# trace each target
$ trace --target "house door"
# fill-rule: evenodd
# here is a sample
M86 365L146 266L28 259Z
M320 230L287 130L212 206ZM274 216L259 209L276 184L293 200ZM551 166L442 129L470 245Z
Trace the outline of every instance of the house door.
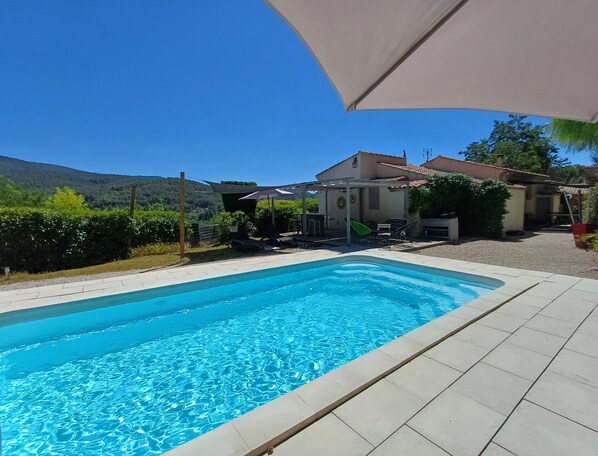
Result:
M550 219L549 213L551 209L551 199L549 195L536 195L536 220L539 222L546 222Z

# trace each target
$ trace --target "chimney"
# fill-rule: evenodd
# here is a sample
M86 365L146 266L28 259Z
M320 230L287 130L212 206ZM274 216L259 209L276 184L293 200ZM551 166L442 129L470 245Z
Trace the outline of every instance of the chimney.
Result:
M504 167L504 155L502 154L498 154L496 158L495 166L500 167Z

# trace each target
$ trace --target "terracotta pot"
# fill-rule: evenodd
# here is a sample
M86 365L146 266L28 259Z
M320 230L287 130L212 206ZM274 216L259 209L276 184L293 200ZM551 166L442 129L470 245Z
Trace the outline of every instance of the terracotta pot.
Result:
M598 229L598 225L594 224L575 223L571 225L576 247L582 249L586 249L586 243L577 239L579 235L592 233Z

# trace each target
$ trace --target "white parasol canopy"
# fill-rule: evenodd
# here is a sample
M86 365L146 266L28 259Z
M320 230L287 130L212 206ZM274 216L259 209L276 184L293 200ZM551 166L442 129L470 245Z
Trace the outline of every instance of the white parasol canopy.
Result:
M275 222L274 213L274 198L277 196L292 195L293 193L285 190L279 189L268 189L264 190L257 191L243 197L239 198L239 200L251 200L268 199L268 202L272 201L271 208L272 226Z
M598 119L598 0L266 0L291 26L304 41L335 87L347 110L457 108L489 110L590 121Z

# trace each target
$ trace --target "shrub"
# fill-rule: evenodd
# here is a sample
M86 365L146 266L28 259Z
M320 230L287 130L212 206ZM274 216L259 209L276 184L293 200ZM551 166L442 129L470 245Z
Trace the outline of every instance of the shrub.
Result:
M297 215L297 212L294 204L274 208L275 225L280 232L286 232L289 224L289 220ZM272 210L268 207L258 207L255 214L255 221L258 226L263 225L272 225Z
M417 214L421 211L427 207L429 198L429 189L426 187L421 186L417 187L409 187L409 214Z
M584 223L593 224L598 224L598 184L595 184L590 190L586 201L584 213Z
M318 198L306 198L306 208L308 213L318 213L319 209L319 202ZM302 212L302 200L300 199L296 199L298 200L294 200L294 203L296 208L298 212Z
M78 194L72 189L68 187L61 188L57 187L54 194L46 200L46 207L53 210L66 214L75 215L83 215L88 209L83 195Z
M507 212L506 207L506 202L511 195L505 183L503 182L488 179L479 184L474 186L474 206L476 215L474 229L477 234L487 237L497 238L502 236L504 225L504 217Z
M159 243L174 243L179 241L179 213L174 211L140 211L135 213L132 243L133 247ZM190 227L187 226L186 238L190 237Z
M415 187L410 189L410 206L409 210L411 213L420 212L422 217L437 217L449 213L455 213L459 220L459 235L475 235L489 237L501 237L503 230L504 216L506 212L506 201L511 195L503 181L486 180L481 183L475 182L470 176L459 174L444 174L430 177L427 188Z
M80 254L84 238L77 230L78 220L48 210L38 209L2 209L0 213L0 266L7 266L16 271L38 272L68 267L69 263L68 258Z
M422 217L437 217L449 213L455 213L459 220L459 235L474 235L474 219L476 215L473 210L474 188L474 181L470 176L461 174L445 174L432 176L428 181L428 187L429 193L426 206L422 210Z
M581 241L581 242L585 243L585 247L587 250L591 250L598 251L598 232L594 232L594 233L583 234L581 235L575 236L576 241Z
M127 258L129 254L129 237L133 247L160 242L171 243L178 241L178 219L171 213L150 213L138 212L133 219L125 210L103 211L88 211L82 215L66 214L47 209L0 209L0 266L8 266L17 271L39 272L82 267Z
M212 221L218 226L218 230L220 237L220 242L223 244L230 244L231 241L230 226L236 226L240 237L246 237L255 233L256 229L249 216L240 210L232 213L224 211L216 215Z
M296 207L300 208L302 205L296 205L296 200L291 200L275 199L274 204L275 208L282 207ZM257 202L257 209L264 208L270 208L272 203L272 202L267 199L262 199ZM298 203L301 203L300 199Z
M98 211L90 212L88 216L79 218L81 223L80 228L81 232L84 237L83 256L83 264L79 264L75 266L68 266L69 268L78 267L85 265L93 265L128 258L128 239L133 227L133 223L127 211L123 210L116 210L114 211Z

